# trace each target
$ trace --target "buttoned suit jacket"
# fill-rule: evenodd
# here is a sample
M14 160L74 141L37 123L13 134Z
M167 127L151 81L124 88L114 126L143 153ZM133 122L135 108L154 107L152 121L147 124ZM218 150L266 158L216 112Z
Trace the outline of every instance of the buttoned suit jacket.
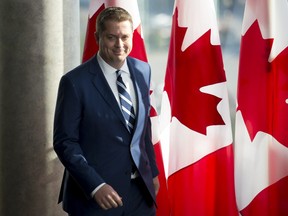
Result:
M54 149L65 168L65 171L59 197L59 201L63 201L63 206L64 210L70 213L77 213L85 215L92 215L101 211L100 207L91 197L91 193L96 187L105 182L113 187L122 198L125 205L131 180L131 169L134 162L140 174L152 199L155 201L155 193L152 179L158 175L153 146L151 139L150 104L150 96L149 92L151 72L149 64L141 61L134 58L128 57L127 62L136 93L137 109L136 121L133 133L129 133L124 118L117 101L107 81L106 80L95 55L91 59L77 67L63 76L60 81L55 112L53 144ZM107 211L104 215L120 215L122 211L121 207Z

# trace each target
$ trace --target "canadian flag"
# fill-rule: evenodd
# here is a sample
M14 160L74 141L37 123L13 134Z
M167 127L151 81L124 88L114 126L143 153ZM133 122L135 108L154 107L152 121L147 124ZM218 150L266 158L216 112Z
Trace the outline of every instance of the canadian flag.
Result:
M239 68L237 100L238 104L236 114L235 139L235 175L237 204L241 215L246 216L258 215L265 216L281 216L288 215L288 30L287 26L288 16L288 4L287 0L279 0L275 1L265 0L247 0L246 2L243 21Z
M238 215L234 187L234 164L231 125L226 78L223 64L214 3L214 0L175 0L172 25L171 37L161 110L161 141L163 152L163 156L168 175L168 191L170 198L172 216L231 216Z
M84 62L93 56L99 49L97 44L96 44L94 35L95 29L96 19L98 15L104 8L112 6L116 6L121 7L125 9L132 15L134 32L133 35L133 48L130 54L130 56L134 57L147 62L147 57L142 32L140 16L137 1L135 0L91 0L90 2L87 28L82 61ZM158 177L160 182L160 188L157 197L157 216L170 216L170 210L168 196L167 185L162 156L162 153L159 135L159 120L157 112L155 108L156 103L152 89L150 94L151 100L151 106L150 116L152 127L152 140L154 147L156 158L158 168L160 173Z

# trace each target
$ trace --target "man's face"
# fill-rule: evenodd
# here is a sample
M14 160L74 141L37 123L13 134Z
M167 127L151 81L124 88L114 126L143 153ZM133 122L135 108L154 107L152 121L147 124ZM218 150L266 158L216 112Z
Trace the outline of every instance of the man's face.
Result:
M99 51L100 55L108 64L117 69L119 69L123 64L127 56L128 56L132 49L133 44L132 43L133 32L130 21L117 22L113 21L107 21L105 24L106 28L99 37L98 39Z

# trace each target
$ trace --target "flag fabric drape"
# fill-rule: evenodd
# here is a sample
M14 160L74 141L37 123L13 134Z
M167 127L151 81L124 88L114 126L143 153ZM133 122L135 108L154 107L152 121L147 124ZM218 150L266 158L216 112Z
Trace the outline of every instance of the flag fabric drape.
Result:
M237 103L235 133L235 177L237 204L241 215L246 216L258 215L265 216L281 216L288 215L288 138L287 134L288 130L288 30L287 26L288 14L288 4L287 0L279 0L275 1L265 0L247 0L246 2L242 27L242 34L240 51L238 80Z
M234 169L231 122L230 118L226 78L223 63L215 10L213 0L175 0L170 43L164 89L162 97L161 115L161 140L164 161L167 168L168 186L172 216L229 216L238 215L236 204L234 188Z
M100 12L105 8L111 6L117 6L121 7L125 9L132 15L133 19L133 27L134 31L133 36L133 48L130 54L130 56L140 59L140 60L148 62L146 53L145 46L142 34L142 29L139 11L138 4L136 0L91 0L90 3L88 20L86 32L86 36L84 45L82 62L86 61L97 53L98 49L98 45L96 44L94 35L95 29L96 19ZM153 91L151 89L151 106L150 117L152 125L152 139L154 146L157 164L160 173L158 177L160 182L160 188L157 197L157 211L156 209L157 216L170 216L170 210L167 190L166 179L164 169L161 146L159 139L159 123Z

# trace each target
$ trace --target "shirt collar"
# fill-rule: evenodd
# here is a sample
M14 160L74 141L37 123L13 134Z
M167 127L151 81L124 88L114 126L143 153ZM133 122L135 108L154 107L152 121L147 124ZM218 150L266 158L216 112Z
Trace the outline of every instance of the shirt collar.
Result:
M98 51L97 55L97 59L99 63L100 67L102 70L104 74L110 74L115 73L117 69L116 69L108 64L109 63L106 63L100 55ZM126 59L125 58L125 62L124 63L120 69L121 71L126 73L130 75L129 70Z

